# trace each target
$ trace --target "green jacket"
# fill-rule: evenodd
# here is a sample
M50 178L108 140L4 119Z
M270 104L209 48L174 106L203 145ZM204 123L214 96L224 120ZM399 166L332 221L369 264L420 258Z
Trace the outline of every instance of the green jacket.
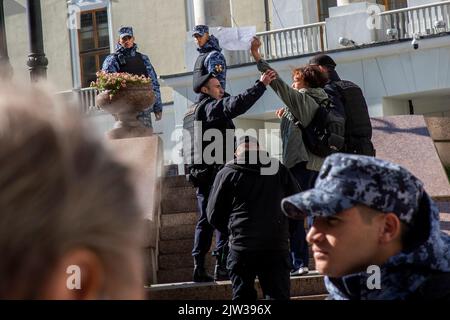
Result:
M328 98L326 92L321 88L316 88L296 90L279 78L271 82L271 87L284 103L287 107L287 110L293 115L302 123L304 127L308 126L312 120L319 106L315 99L321 101ZM290 168L294 167L298 163L307 161L307 169L315 171L319 171L325 159L308 152L303 142L301 130L291 122L289 124L285 123L288 127L288 136L283 142L283 149L284 163L286 167ZM264 72L271 68L269 64L264 60L260 60L257 65L259 71ZM285 117L289 118L289 112Z

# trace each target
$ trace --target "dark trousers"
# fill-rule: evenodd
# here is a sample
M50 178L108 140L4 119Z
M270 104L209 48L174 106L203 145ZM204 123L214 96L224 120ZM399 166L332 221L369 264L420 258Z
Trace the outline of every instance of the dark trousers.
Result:
M306 232L304 226L304 220L289 220L290 242L290 248L291 260L295 271L302 267L308 267L309 261L309 253L308 244L306 240ZM318 176L318 172L309 170L306 167L306 162L303 162L290 169L300 186L303 192L313 188L316 180ZM307 225L311 225L310 220Z
M199 217L195 231L193 251L192 252L192 256L202 258L206 256L211 247L214 230L213 226L208 222L206 210L208 202L209 195L211 190L211 186L199 186L197 190L198 214ZM227 234L224 234L216 230L216 246L215 251L220 254L225 248L227 246L228 236Z
M257 276L265 299L272 300L290 300L290 261L288 252L281 251L269 252L239 252L234 250L230 250L227 261L227 265L232 283L233 301L247 301L251 302L257 300L257 292L255 289L255 280Z
M317 179L319 172L310 170L309 171L306 167L307 163L306 162L302 162L297 164L297 165L290 169L291 173L293 174L300 186L303 192L311 189L314 188L315 182Z

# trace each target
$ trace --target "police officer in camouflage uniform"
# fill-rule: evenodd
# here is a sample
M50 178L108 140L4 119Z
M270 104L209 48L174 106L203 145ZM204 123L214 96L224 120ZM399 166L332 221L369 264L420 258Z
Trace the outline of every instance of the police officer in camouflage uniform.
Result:
M314 189L299 194L283 200L282 205L284 211L291 218L313 217L314 223L307 237L308 241L312 244L317 270L326 275L325 283L332 300L418 300L429 299L450 301L450 238L440 230L439 212L434 202L424 190L423 183L406 170L398 165L372 157L352 155L336 154L328 157L322 168ZM379 286L376 279L380 280Z
M148 56L140 53L137 51L138 47L135 41L134 35L132 27L121 27L118 32L119 38L116 48L116 52L108 56L103 63L102 70L109 73L127 72L128 73L138 75L143 75L151 78L156 101L153 106L153 110L156 120L158 121L162 119L162 103L161 99L160 86L157 79L157 75L153 66L152 65ZM138 115L138 119L148 128L152 128L151 113L152 109L150 105L149 108Z
M213 74L219 81L223 89L226 90L226 75L227 71L226 60L224 56L221 52L222 50L219 44L219 40L213 35L209 35L209 27L205 25L198 25L194 28L192 36L195 38L198 48L199 56L196 61L193 74L194 79L193 83L195 84L199 78L208 74ZM199 93L198 88L196 89L194 84L194 92Z

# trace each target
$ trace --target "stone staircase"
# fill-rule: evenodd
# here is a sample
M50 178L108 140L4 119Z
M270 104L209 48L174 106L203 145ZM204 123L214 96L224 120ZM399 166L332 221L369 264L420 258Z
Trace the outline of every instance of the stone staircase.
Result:
M195 190L186 180L184 176L164 177L162 185L162 210L161 221L157 280L158 284L150 286L147 290L148 298L156 300L193 300L198 299L227 300L231 299L231 282L227 282L199 284L192 283L193 261L191 254L195 227L197 220L197 201L195 195ZM323 282L323 277L312 271L308 276L291 278L291 296L296 300L313 299L323 299L326 292ZM209 272L213 273L215 259L208 253L206 264ZM310 270L314 270L314 260L310 258ZM257 283L257 288L261 296L261 291Z
M179 283L154 285L147 289L147 298L151 300L231 300L232 296L231 281L211 283ZM326 297L326 291L322 277L315 272L312 272L306 276L291 278L291 300L324 300ZM262 292L258 281L256 281L256 288L258 292L258 297L262 299Z

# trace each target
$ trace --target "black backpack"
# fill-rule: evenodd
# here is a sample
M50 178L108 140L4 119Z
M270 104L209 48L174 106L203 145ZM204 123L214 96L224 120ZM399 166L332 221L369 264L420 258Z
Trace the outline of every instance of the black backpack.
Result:
M203 150L202 139L204 132L196 132L195 122L200 121L200 114L208 101L208 99L203 99L203 100L195 104L188 109L183 119L183 131L182 142L183 148L182 150L184 163L192 167L195 163L200 164ZM195 138L199 138L200 140L196 142Z
M294 118L294 122L301 130L306 148L312 153L320 157L324 158L334 153L342 151L345 145L345 118L336 111L328 98L318 102L315 97L309 96L312 98L319 104L319 107L310 123L307 127L304 127L300 121Z
M208 102L209 98L206 98L190 107L183 118L182 154L187 173L186 176L187 180L197 187L201 185L212 185L215 176L222 166L218 165L207 165L203 163L202 155L205 146L202 140L205 131L208 127L202 124L202 132L195 124L196 122L201 121L202 113L204 112L204 108Z
M350 81L342 80L333 82L333 85L342 97L345 111L345 118L346 122L345 129L345 147L343 151L347 153L364 155L369 156L375 156L375 150L371 141L372 135L372 126L370 120L367 104L360 87Z

